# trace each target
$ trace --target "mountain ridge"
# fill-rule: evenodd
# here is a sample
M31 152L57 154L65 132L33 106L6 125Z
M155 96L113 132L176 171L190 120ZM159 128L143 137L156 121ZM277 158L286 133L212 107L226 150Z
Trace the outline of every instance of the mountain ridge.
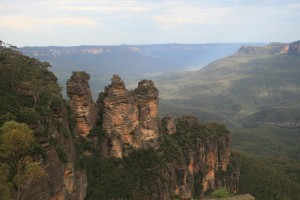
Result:
M277 101L274 105L278 105L292 101L294 98L285 100L279 94L275 97L274 90L276 87L283 92L288 92L292 95L294 90L297 91L295 87L299 84L297 80L297 75L299 63L299 56L289 55L288 50L279 54L275 52L262 54L245 53L245 48L249 48L253 50L252 47L241 47L239 51L231 56L215 61L197 71L183 74L178 73L176 79L171 76L168 78L163 77L164 81L158 82L158 86L163 93L162 99L168 101L175 101L179 103L189 99L200 97L204 99L210 97L219 96L227 99L228 103L232 102L232 111L238 114L243 114L242 108L245 107L245 114L253 112L261 106L264 106L264 101L266 101L266 105L271 105ZM254 89L260 90L256 94L244 91L251 90L250 86ZM256 106L249 99L259 102ZM244 88L243 92L236 83L243 84L240 88ZM270 95L271 95L278 99L272 100ZM284 43L280 48L287 48ZM275 77L277 78L281 77L276 83ZM290 73L288 77L282 75ZM259 49L260 52L260 46L253 49ZM260 87L260 84L264 84L264 87ZM211 106L201 107L205 109ZM294 42L293 44L299 44L299 42ZM265 83L267 79L270 83ZM296 95L293 100L297 100ZM189 105L194 105L190 101ZM279 80L282 80L280 86ZM234 102L238 102L235 106ZM276 45L275 49L279 48ZM189 95L184 94L189 92Z
M247 43L223 43L221 44L169 44L147 45L130 45L108 46L97 46L53 47L26 47L18 49L23 53L29 56L35 57L43 61L51 63L53 71L59 79L61 85L64 85L66 81L71 75L73 71L88 71L91 75L90 85L93 92L93 98L96 100L98 93L103 90L104 86L110 81L109 78L118 73L129 84L133 84L144 78L152 79L161 74L201 68L213 60L229 55L238 50L240 46ZM66 96L64 91L64 96Z

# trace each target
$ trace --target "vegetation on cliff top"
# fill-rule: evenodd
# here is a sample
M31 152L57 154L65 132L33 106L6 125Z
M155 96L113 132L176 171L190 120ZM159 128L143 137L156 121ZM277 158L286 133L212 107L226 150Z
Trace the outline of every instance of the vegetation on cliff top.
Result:
M98 125L90 134L87 139L82 138L76 148L80 157L78 161L78 167L84 168L87 174L88 182L89 185L86 199L123 199L157 199L160 191L168 188L172 188L175 180L171 181L169 176L171 163L179 160L183 163L187 162L183 154L187 147L195 150L197 147L193 143L198 139L204 140L209 139L216 139L229 133L225 127L215 123L209 124L199 124L197 121L195 124L182 120L178 130L178 134L172 135L167 135L163 133L160 139L160 146L159 150L149 149L132 150L132 153L122 159L106 158L100 153L99 144L95 144L90 138L96 137L100 138L100 144L106 138L105 133L100 129L101 121L99 120ZM202 186L198 185L193 194L196 197L200 197L201 193L200 191ZM170 190L170 195L173 195Z
M35 178L39 178L46 175L45 171L42 167L40 162L34 161L35 157L39 156L34 149L35 143L34 145L35 139L32 133L33 132L26 124L22 123L18 123L14 121L9 121L4 123L0 130L0 158L1 162L0 167L2 169L7 169L3 172L6 174L0 174L3 177L4 181L2 186L3 190L0 190L0 198L2 195L3 199L7 199L14 194L10 191L13 189L8 186L14 186L16 189L16 197L12 197L19 200L21 192L26 193L26 185Z
M49 145L55 149L62 160L66 159L64 149L59 142L59 138L65 138L71 136L68 126L68 121L67 116L63 113L64 103L60 93L61 89L54 74L47 69L50 67L49 63L43 63L36 59L25 56L19 52L15 47L7 46L1 43L0 48L0 125L1 129L0 144L1 149L0 164L1 162L0 171L0 199L8 198L13 199L23 198L28 193L27 188L33 177L44 176L46 172L41 167L47 158L44 146ZM57 134L53 138L53 133ZM16 151L19 153L12 153Z

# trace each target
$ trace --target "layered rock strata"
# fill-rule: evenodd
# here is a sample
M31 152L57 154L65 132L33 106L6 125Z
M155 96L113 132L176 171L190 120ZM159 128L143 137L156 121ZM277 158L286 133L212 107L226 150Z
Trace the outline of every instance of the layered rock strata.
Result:
M125 84L118 75L114 75L112 79L112 83L106 87L104 93L102 93L97 101L101 109L101 117L103 121L102 126L103 129L108 135L110 149L109 150L111 156L121 158L125 155L127 155L131 147L135 149L142 148L153 147L157 146L157 139L159 135L158 128L158 91L152 81L144 80L138 83L138 88L135 90L130 92L125 88Z
M206 127L206 124L201 125L197 120L197 119L191 116L185 116L176 119L176 125L182 126L183 122L186 129L187 134L198 129L199 132L196 131L192 137L191 144L187 143L181 143L178 141L179 145L182 150L182 156L179 156L171 162L169 168L170 182L175 183L175 195L179 196L182 199L189 199L195 196L202 196L207 192L219 188L226 187L230 189L233 193L237 192L239 176L239 172L235 167L230 165L231 143L230 133L226 129L222 130L222 127L217 127L221 125L213 124L219 129L220 129L219 136L207 136L203 137L202 131L206 129L199 128L199 126ZM164 132L166 134L170 134L170 129L167 129L168 123L162 123ZM162 121L170 121L170 115L166 118L162 119ZM174 136L176 137L176 134L184 134L177 131ZM232 168L229 172L228 168Z
M259 55L264 54L270 54L274 55L279 54L285 54L288 52L289 46L290 45L284 44L277 44L279 45L274 45L256 46L242 46L238 51L238 53L247 54Z
M89 84L88 82L90 77L87 73L83 72L73 72L73 74L67 82L67 94L70 99L69 104L73 113L74 117L76 121L76 129L77 135L86 136L93 127L95 126L98 113L98 110L93 102Z
M158 91L154 84L151 80L143 80L138 83L138 87L135 91L135 99L137 99L137 102L139 114L139 123L140 129L142 133L142 140L147 141L158 138L159 134L158 133L158 102L159 104L158 95Z

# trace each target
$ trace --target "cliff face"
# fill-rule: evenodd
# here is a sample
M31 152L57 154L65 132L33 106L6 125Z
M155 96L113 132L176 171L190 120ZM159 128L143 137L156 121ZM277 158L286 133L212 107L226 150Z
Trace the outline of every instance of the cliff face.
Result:
M69 104L73 113L74 117L76 121L76 133L82 136L86 136L93 127L95 126L98 113L98 110L93 102L89 84L88 83L89 78L90 78L88 74L84 72L74 72L70 79L67 82L67 94L70 99Z
M55 200L65 200L69 199L76 200L83 200L85 197L87 189L87 179L85 173L75 168L75 163L76 155L73 143L71 139L66 139L62 137L58 136L58 132L51 136L56 139L60 146L60 150L59 151L48 143L43 144L45 152L47 156L45 160L43 161L47 175L47 176L39 180L33 182L28 185L27 190L23 198L27 200L33 200L31 199L42 200L46 199ZM59 155L62 151L67 157L67 162L62 162Z
M103 122L102 125L103 130L107 132L109 140L108 142L111 147L109 151L111 156L122 158L123 156L128 154L128 149L132 148L136 149L149 146L156 146L156 140L159 136L158 131L158 119L157 115L158 99L158 92L152 81L143 80L139 84L138 88L134 92L129 92L125 87L124 83L119 76L115 75L114 74L111 85L107 86L104 92L97 101L101 108L101 114Z
M139 121L140 129L142 133L142 137L141 140L146 142L148 141L157 139L159 135L158 132L158 105L159 101L158 98L158 91L154 84L151 80L143 80L138 83L138 87L135 91L135 99L137 99L139 114Z
M242 46L238 51L238 53L247 54L261 55L262 54L271 54L275 55L280 54L299 55L300 55L300 41L296 41L289 44L273 43L263 46Z
M82 200L85 198L87 190L87 181L86 174L82 171L75 168L76 157L77 157L72 137L69 129L68 122L67 111L60 94L59 106L50 106L54 113L52 117L47 119L47 126L42 125L42 123L36 126L31 127L37 131L46 131L48 134L47 138L42 137L38 138L38 142L42 147L46 155L43 159L43 165L46 171L46 177L32 182L28 185L23 195L23 199L28 200L34 199L39 200L49 199L52 200Z
M175 189L175 195L179 196L182 199L188 199L197 196L202 196L207 192L218 188L227 187L234 193L238 190L239 171L230 165L231 139L229 132L225 129L215 124L200 124L197 119L191 116L185 116L176 119L177 132L171 136L175 139L182 150L182 154L172 161L169 168L170 182L173 182L173 186ZM220 135L216 136L204 136L204 132L209 131L213 132L218 130ZM170 130L167 126L171 126L167 123L163 123L165 133L169 134ZM166 119L161 120L169 122L173 120L169 115ZM190 136L189 132L195 132Z
M164 117L161 121L162 127L165 129L162 131L165 131L165 133L171 135L176 133L176 124L175 119L170 115L168 115Z
M263 46L242 46L238 51L238 53L247 54L261 55L262 54L284 54L288 52L289 46L290 45L284 44L279 44L281 43L276 44L272 44L271 42L271 44Z
M75 200L83 200L85 196L87 188L87 182L85 173L75 168L76 153L68 122L68 115L64 100L62 98L60 88L57 83L57 79L53 73L48 70L49 63L43 63L34 58L30 58L21 54L20 52L2 46L0 41L0 74L2 74L0 88L1 97L0 116L6 113L13 118L9 119L1 118L1 124L12 119L20 123L25 123L32 129L34 134L35 144L31 146L29 153L22 149L18 163L27 162L27 158L22 160L23 153L34 161L38 161L44 169L46 175L40 178L32 177L28 177L23 174L22 178L26 177L24 184L19 189L19 195L20 199L29 200L36 200L55 199L64 200L68 199ZM15 199L17 192L14 177L20 179L13 168L9 167L9 175L7 179L12 185L9 195L11 195L11 199ZM1 164L13 165L11 161L0 159ZM8 74L14 74L14 76L8 76ZM2 192L0 196L2 200Z
M300 41L295 41L297 42L294 42L290 44L289 43L288 54L293 55L300 55Z

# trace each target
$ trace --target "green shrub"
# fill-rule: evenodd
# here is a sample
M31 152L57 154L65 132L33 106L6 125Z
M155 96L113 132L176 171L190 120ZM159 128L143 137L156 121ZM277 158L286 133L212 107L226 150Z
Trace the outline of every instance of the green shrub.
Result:
M222 188L218 189L211 193L210 196L214 198L221 198L228 197L230 196L230 192L225 188Z
M39 118L39 114L32 108L24 108L22 112L21 111L22 121L28 124L37 124Z

